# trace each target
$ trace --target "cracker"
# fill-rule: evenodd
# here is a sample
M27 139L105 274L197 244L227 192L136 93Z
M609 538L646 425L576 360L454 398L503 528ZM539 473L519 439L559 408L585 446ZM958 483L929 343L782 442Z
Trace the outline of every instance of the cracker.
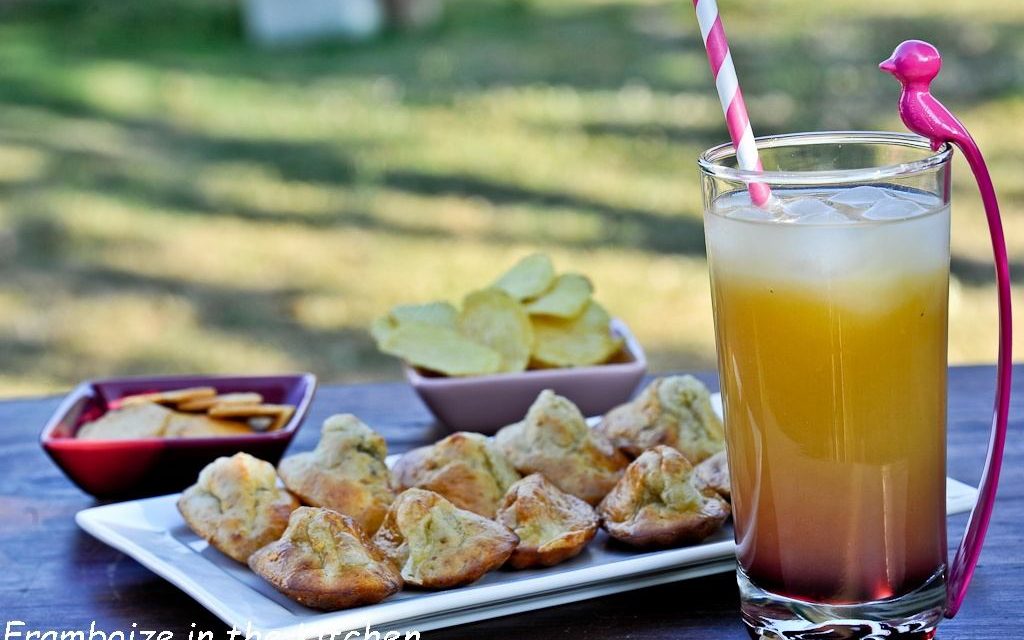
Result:
M167 422L174 412L157 404L146 403L112 410L95 420L85 424L78 430L76 437L85 440L117 440L160 437L164 435Z
M291 405L277 404L261 404L257 405L222 405L211 407L209 411L209 416L217 418L249 420L268 417L275 420L266 430L271 431L279 429L285 425L295 412L295 407Z
M222 405L258 405L263 403L263 397L259 393L253 392L237 392L233 393L220 394L212 397L205 397L180 403L176 406L179 411L194 412L204 412L215 406Z
M131 395L120 398L114 403L120 408L150 403L169 405L176 405L198 399L217 396L216 388L209 386L200 386L180 389Z
M229 437L233 436L252 435L253 431L244 423L232 420L227 420L212 418L206 415L194 414L174 413L168 420L165 433L165 437L181 438Z

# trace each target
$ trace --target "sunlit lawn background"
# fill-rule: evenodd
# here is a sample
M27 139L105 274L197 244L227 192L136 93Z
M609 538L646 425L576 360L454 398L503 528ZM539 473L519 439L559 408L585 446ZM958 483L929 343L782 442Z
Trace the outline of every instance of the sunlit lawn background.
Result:
M0 395L59 390L85 377L162 372L255 372L310 369L329 381L396 378L398 365L375 351L365 327L397 302L461 297L531 250L547 250L560 268L590 273L601 301L634 328L658 370L713 366L714 348L694 156L725 135L689 0L466 0L451 2L445 26L427 33L387 37L370 45L325 45L282 51L256 51L243 38L237 4L220 0L68 2L0 1ZM757 132L900 127L895 115L897 85L874 68L902 38L934 40L947 59L936 91L965 118L990 158L1002 196L1015 276L1024 277L1024 4L1015 0L830 0L720 0ZM993 361L996 323L985 226L967 169L960 162L956 179L950 359L956 363Z

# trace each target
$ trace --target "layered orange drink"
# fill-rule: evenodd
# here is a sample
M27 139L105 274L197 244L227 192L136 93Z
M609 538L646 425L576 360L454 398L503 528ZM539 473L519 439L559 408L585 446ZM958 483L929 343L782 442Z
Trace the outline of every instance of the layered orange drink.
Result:
M769 209L752 207L745 190L717 197L705 217L721 380L732 481L738 557L742 572L759 588L800 600L841 604L887 599L912 591L943 571L946 562L945 515L945 447L949 208L933 195L888 187L858 186L842 188L776 190Z

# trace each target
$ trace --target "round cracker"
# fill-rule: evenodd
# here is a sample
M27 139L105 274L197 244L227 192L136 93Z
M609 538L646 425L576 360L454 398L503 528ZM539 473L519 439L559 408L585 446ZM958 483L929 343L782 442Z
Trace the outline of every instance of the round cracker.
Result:
M163 437L168 420L176 413L160 405L153 403L140 403L131 406L110 410L95 420L84 424L77 432L76 437L85 440L116 440Z
M201 398L180 403L176 406L179 411L194 412L201 412L206 411L212 407L219 405L258 405L263 402L263 398L261 394L254 392L236 392L232 393L221 394L211 397Z
M244 423L233 420L219 419L200 414L188 414L176 413L168 419L165 435L166 437L177 438L200 438L227 437L247 435L252 435L253 431Z
M267 430L275 430L284 426L294 413L295 407L291 405L279 404L260 404L258 405L217 405L209 409L208 416L216 418L249 420L254 418L271 417L274 421Z
M126 396L119 399L114 403L119 407L124 407L150 403L174 405L202 398L217 396L217 390L211 386L200 386L173 390L146 393Z

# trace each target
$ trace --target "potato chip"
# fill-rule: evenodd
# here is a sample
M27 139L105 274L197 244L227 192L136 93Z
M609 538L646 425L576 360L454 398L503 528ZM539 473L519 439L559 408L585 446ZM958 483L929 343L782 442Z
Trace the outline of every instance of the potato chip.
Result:
M504 291L517 300L525 300L539 296L549 289L554 282L555 274L553 266L550 259L547 255L538 253L527 256L521 260L497 280L493 286Z
M593 292L593 288L590 280L581 274L568 273L558 277L552 287L538 298L526 304L527 311L532 315L540 315L564 318L573 318L579 315L586 306Z
M530 358L533 344L533 331L528 315L520 304L506 293L498 289L484 289L470 294L465 298L459 318L459 329L462 334L498 352L502 358L500 372L517 372L525 370Z
M464 376L494 373L498 371L502 363L501 355L493 349L475 342L452 329L435 325L413 323L396 326L380 344L380 349L386 353L402 358L412 365L447 375L456 376Z
M582 313L575 318L565 319L539 315L531 317L535 339L533 358L539 365L551 367L586 366L605 362L621 349L622 340L612 334L609 327L610 317L605 309L595 302L590 301Z
M378 347L383 350L382 346L397 328L398 324L396 320L389 315L377 318L373 321L370 328L370 332Z
M423 324L456 328L458 312L454 306L446 302L430 302L432 303L399 305L392 308L388 315L374 320L371 326L370 331L379 347L397 327L403 324Z
M428 324L455 328L457 323L458 311L453 305L447 302L439 301L422 304L415 304L399 305L392 308L389 314L398 324L417 323Z

